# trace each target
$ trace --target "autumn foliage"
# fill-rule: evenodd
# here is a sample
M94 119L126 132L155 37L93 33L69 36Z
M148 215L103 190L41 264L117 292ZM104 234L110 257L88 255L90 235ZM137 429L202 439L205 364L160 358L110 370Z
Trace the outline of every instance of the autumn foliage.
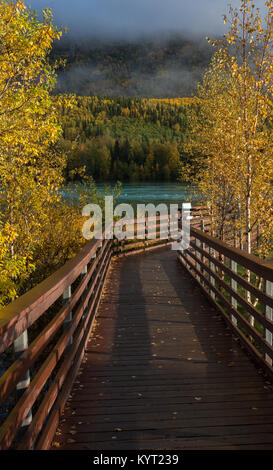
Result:
M184 169L183 177L196 178L205 198L211 205L214 221L214 234L223 238L226 228L232 234L235 243L250 252L255 248L256 253L265 256L272 252L273 214L272 204L273 196L273 151L272 128L273 58L272 44L273 36L273 1L266 1L267 13L265 18L261 17L252 0L241 0L240 9L230 9L230 17L224 17L224 21L229 24L229 33L220 41L213 41L216 51L209 70L205 75L198 92L199 104L198 113L192 113L191 126L187 141L188 151L197 156L195 170L190 166ZM258 230L258 249L253 236Z
M3 0L0 3L0 131L0 179L1 183L0 200L0 303L5 303L16 297L27 286L34 271L39 280L46 273L47 259L51 247L60 251L57 261L64 260L71 250L69 246L76 219L72 221L67 216L67 211L60 199L59 189L63 180L62 176L66 158L57 150L56 144L61 134L61 128L59 124L55 104L50 93L55 83L55 67L48 63L48 54L51 49L53 41L61 37L61 33L52 25L51 11L45 10L41 21L27 8L22 0L12 2ZM56 245L56 238L49 229L53 227L53 219L63 226L59 233L59 240Z

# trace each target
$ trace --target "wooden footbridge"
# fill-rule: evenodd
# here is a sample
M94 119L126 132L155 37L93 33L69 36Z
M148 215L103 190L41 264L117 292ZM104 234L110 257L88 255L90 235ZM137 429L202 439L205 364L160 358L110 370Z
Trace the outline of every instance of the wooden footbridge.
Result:
M200 217L198 210L192 226L190 248L183 252L171 251L169 240L159 240L151 245L146 242L128 241L122 246L109 240L89 242L78 256L35 288L3 309L0 315L0 371L0 449L56 449L99 450L140 449L167 450L190 449L273 449L273 422L272 361L273 265L218 240L196 227ZM250 282L245 275L246 269L251 271Z

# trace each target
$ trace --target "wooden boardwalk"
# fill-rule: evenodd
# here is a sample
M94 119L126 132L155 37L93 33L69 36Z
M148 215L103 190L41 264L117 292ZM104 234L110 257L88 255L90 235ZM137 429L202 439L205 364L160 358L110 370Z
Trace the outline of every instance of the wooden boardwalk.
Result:
M89 341L86 353L53 443L52 449L109 450L143 449L162 450L195 449L273 449L273 395L271 387L236 341L220 316L208 302L194 281L177 261L177 255L167 247L151 253L121 258L113 262L108 275L98 313L96 327Z

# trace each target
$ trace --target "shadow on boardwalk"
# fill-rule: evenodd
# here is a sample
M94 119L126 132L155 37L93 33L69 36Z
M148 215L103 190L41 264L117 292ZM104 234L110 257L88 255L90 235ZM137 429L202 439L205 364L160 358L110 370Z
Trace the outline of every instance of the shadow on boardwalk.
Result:
M114 262L108 277L98 314L98 323L89 344L79 376L76 382L53 447L59 449L122 450L147 449L244 449L273 449L273 396L269 386L234 340L220 317L201 294L197 286L177 261L176 254L165 248L151 253L123 258Z

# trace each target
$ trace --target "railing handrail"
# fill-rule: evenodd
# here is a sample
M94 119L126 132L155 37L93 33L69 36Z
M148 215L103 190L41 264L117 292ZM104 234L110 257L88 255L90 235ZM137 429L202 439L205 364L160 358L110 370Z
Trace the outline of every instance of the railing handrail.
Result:
M196 236L203 242L207 244L221 253L228 258L232 259L245 267L271 282L273 282L273 264L269 261L260 258L253 254L249 254L245 251L237 247L233 247L225 242L210 235L196 228L192 227L191 230L191 234Z
M234 247L199 230L192 227L190 246L187 250L178 252L178 259L196 281L205 294L213 304L221 313L223 317L231 327L244 346L268 376L273 380L273 264L266 260L262 260L256 256Z
M12 302L0 309L0 353L8 347L21 333L32 325L62 294L66 290L68 286L72 284L79 275L81 271L88 263L96 251L101 242L100 240L91 240L84 246L78 254L69 260L60 268L40 283ZM8 334L11 329L12 333Z

